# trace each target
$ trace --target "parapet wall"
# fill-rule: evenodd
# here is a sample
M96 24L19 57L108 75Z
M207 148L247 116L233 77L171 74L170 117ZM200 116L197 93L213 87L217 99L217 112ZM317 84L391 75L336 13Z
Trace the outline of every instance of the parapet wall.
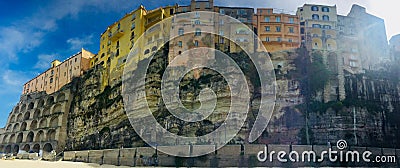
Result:
M365 147L349 147L342 152L351 151L359 151L360 157L365 150L372 151L371 160L376 156L396 156L396 163L367 163L362 161L358 162L330 162L328 157L325 153L323 162L302 162L300 157L300 162L279 162L277 158L278 152L282 151L286 152L286 160L291 151L295 151L301 155L305 151L311 151L315 152L317 160L322 157L321 156L322 151L328 151L328 146L314 145L276 145L250 144L245 146L237 145L233 145L225 146L213 153L203 156L191 158L180 157L176 157L160 152L153 148L148 147L112 149L100 150L76 151L70 151L64 152L64 161L82 162L126 166L169 166L210 167L251 166L249 167L260 166L296 167L303 166L363 166L380 166L384 165L393 167L400 166L398 162L400 159L400 149L379 148ZM198 150L202 150L203 146L181 146L177 147L180 151L194 154ZM272 162L271 163L268 156L265 162L259 161L257 157L258 152L266 150L269 156L274 153ZM339 151L336 146L331 148L334 151ZM158 148L172 148L170 147L160 147ZM209 148L209 146L204 146L204 148Z

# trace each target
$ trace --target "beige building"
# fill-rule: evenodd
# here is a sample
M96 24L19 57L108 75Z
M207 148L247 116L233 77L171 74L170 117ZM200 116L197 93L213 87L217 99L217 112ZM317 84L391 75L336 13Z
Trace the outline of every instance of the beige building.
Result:
M239 52L242 50L253 52L255 47L254 43L253 30L254 30L253 23L254 8L236 7L230 7L214 6L214 12L218 13L215 17L214 21L215 31L217 35L214 37L215 47L219 50L225 52L232 52L230 53ZM227 16L232 17L228 18Z
M78 77L82 75L86 71L90 68L90 61L94 54L84 49L80 52L72 56L66 60L62 62L56 60L51 63L51 67L47 70L41 74L24 84L23 89L23 94L28 94L37 92L41 92L43 91L49 94L53 93L61 89L62 87L71 82L74 77Z
M336 33L337 15L337 11L336 6L329 6L309 4L305 4L297 9L297 15L300 20L300 31L302 43L310 50L313 49L320 50L337 51Z
M266 48L268 52L274 52L283 50L287 50L297 48L300 46L300 32L299 19L297 15L293 15L282 13L277 13L271 8L258 8L257 12L254 16L254 21L258 36L263 43L264 47Z

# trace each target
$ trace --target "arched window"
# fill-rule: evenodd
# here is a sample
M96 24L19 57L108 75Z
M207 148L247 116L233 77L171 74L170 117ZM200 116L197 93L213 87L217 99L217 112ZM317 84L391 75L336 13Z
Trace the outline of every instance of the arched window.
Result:
M150 50L148 49L146 49L144 53L145 55L150 53Z
M313 14L312 17L313 20L319 20L319 15L315 14Z
M312 6L311 9L313 11L318 11L320 9L316 6Z
M157 47L155 46L153 46L152 49L152 51L157 51Z
M325 12L329 12L330 11L328 7L322 7L322 11Z
M329 21L329 16L327 15L323 15L323 20L325 21Z

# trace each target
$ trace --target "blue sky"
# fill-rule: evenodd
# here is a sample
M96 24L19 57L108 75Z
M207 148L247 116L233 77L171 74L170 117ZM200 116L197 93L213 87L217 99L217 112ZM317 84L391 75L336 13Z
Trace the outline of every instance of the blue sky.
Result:
M9 113L18 101L22 90L22 85L38 74L49 68L50 62L55 59L63 60L76 53L83 47L96 54L99 49L99 36L108 26L122 17L127 13L135 9L142 3L147 9L152 9L160 6L171 5L176 3L184 5L189 4L191 0L166 0L162 1L150 0L118 0L114 1L108 0L54 0L50 1L36 0L16 0L12 1L0 1L0 128L5 126ZM305 3L315 3L331 5L337 4L339 14L347 14L351 8L351 4L356 3L366 7L368 12L385 19L389 38L395 34L400 34L400 25L397 21L399 15L393 1L385 0L378 1L358 0L352 1L344 0L239 0L215 0L215 5L234 6L259 7L270 7L279 9L283 9L287 12L294 13L298 6L302 6Z

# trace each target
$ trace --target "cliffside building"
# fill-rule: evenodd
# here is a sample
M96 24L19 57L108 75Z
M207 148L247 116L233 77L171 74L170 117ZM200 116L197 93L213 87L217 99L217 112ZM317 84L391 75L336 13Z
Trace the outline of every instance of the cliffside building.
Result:
M295 15L288 14L282 13L277 13L271 8L258 8L257 12L254 16L254 21L258 36L263 43L264 47L266 48L268 52L273 52L297 48L300 46L300 32L299 17ZM260 50L260 48L257 49Z
M72 56L66 60L62 62L55 60L51 63L51 67L47 70L41 74L24 84L22 94L27 94L35 92L40 92L45 91L48 95L57 91L67 84L71 82L74 77L78 77L82 75L86 71L90 68L90 60L95 55L83 48L80 52Z

